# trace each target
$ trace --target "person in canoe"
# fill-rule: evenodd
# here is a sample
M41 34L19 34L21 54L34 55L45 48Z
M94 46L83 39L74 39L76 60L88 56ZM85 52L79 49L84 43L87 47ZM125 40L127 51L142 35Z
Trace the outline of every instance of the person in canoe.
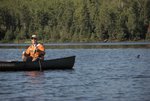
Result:
M26 49L27 50L22 53L22 57L23 61L29 61L27 62L32 61L44 60L45 50L45 48L42 44L38 43L37 38L37 36L36 35L32 35L31 40L31 45Z

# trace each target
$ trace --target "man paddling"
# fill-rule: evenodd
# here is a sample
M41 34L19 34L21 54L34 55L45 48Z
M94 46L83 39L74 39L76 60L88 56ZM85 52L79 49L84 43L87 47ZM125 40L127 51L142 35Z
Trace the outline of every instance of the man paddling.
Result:
M25 50L27 51L23 52L22 57L23 61L33 61L44 60L45 50L44 46L42 44L38 43L37 38L37 36L36 35L32 35L31 39L31 43L33 43Z

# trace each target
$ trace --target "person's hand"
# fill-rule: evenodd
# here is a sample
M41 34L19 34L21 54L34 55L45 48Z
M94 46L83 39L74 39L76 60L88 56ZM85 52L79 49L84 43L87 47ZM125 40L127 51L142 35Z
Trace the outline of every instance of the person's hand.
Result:
M24 52L23 50L22 55L25 55L25 51Z
M34 53L38 52L38 48L36 47L34 51Z
M37 61L39 59L37 58L33 58L32 61Z
M37 48L36 47L35 52L39 52L39 49Z

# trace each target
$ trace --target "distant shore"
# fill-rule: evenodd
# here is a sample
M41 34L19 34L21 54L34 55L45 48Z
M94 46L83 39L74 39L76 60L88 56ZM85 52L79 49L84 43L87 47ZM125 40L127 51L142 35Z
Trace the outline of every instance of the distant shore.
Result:
M78 43L80 42L76 43L44 43L44 45L46 48L55 49L72 48L70 49L74 48L72 49L77 48L85 48L83 49L88 48L86 49L91 48L150 48L150 42L148 41L144 42L99 42L95 43L97 42L90 43L84 42L80 43L82 42ZM24 48L29 46L31 44L27 43L22 44L20 43L21 44L11 43L0 43L0 48Z

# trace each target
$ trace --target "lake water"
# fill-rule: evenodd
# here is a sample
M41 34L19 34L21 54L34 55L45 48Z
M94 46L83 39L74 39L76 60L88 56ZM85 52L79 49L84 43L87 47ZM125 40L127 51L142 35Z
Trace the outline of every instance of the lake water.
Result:
M55 48L51 49L49 47L46 51L45 59L50 59L69 56L76 55L76 59L74 67L74 70L53 70L55 71L50 70L42 72L35 71L27 72L0 72L0 101L150 101L150 49L147 43L148 47L144 46L138 47L115 47L111 48L105 47L101 48L96 46L97 47L86 47L82 48L81 46L77 48L63 48L59 49ZM1 55L0 60L17 60L21 59L21 53L25 48L0 48ZM140 55L139 59L136 55Z

